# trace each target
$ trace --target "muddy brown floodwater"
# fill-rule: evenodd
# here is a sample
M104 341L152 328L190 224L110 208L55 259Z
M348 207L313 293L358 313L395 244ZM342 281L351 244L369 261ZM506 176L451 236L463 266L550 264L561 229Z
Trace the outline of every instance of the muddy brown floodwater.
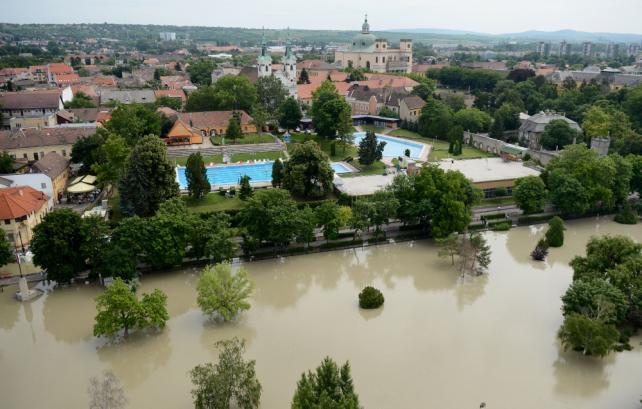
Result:
M488 409L511 408L638 408L642 387L642 339L633 338L634 350L597 359L562 351L555 335L561 323L560 298L571 281L570 258L583 253L586 241L594 234L625 234L642 242L642 227L618 225L603 218L569 222L565 247L552 250L546 263L532 262L528 255L543 232L543 226L517 228L505 233L486 233L492 248L492 262L488 275L461 280L449 260L437 258L434 246L428 240L257 262L245 264L257 285L250 310L236 323L224 325L209 323L197 308L195 288L198 271L190 269L144 277L141 291L159 288L168 293L168 307L171 318L165 330L157 334L137 334L113 346L92 336L95 299L100 290L92 285L60 289L24 305L13 300L11 290L0 295L0 407L8 409L35 408L86 408L88 379L109 368L122 380L132 408L191 408L189 371L195 365L216 359L215 341L236 335L248 340L248 357L256 360L257 375L263 387L261 408L288 408L301 371L315 368L326 354L339 361L350 360L356 389L365 409L404 408L475 409L484 401ZM382 289L386 299L384 308L374 311L358 310L357 293L368 284Z

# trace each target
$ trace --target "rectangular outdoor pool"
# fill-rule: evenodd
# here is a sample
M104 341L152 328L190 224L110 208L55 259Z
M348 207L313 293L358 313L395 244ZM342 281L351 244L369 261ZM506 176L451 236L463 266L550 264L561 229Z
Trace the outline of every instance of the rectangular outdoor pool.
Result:
M330 164L335 174L336 173L337 174L350 173L355 172L345 164L341 162L331 162Z
M221 186L228 185L235 185L239 184L240 178L245 175L249 176L251 184L263 182L270 182L272 179L272 171L273 161L259 163L207 166L206 169L208 179L211 185ZM185 174L185 167L180 166L176 168L178 185L182 190L187 188L187 182Z
M377 140L380 141L386 142L383 153L383 156L388 157L395 157L404 156L407 148L410 152L410 158L415 159L420 159L424 145L420 143L416 143L408 140L394 137L394 138L380 134L376 134ZM354 132L354 144L358 145L365 136L366 132Z

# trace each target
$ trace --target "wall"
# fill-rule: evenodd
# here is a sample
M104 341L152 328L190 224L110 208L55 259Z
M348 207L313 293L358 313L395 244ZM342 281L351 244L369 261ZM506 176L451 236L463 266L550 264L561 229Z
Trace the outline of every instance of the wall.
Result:
M498 140L482 134L477 134L468 132L464 132L464 141L470 145L476 148L486 152L490 152L499 155L502 147L506 145L505 141Z
M55 152L64 157L69 157L71 154L73 144L69 144L65 145L54 145L50 146L38 147L21 148L4 150L12 156L18 159L26 158L27 160L32 161L37 160L43 157L47 153L51 152ZM38 159L33 155L38 154Z

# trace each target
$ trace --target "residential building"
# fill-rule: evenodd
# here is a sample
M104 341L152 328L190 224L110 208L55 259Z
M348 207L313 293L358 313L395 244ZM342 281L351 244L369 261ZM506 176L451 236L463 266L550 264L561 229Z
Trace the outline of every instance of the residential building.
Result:
M32 170L38 173L42 173L48 176L52 181L54 202L58 203L62 197L66 186L69 175L69 159L60 155L55 152L50 152L32 165Z
M174 32L160 32L159 35L161 41L175 41L176 39L176 33Z
M610 44L607 44L606 54L606 58L609 59L613 59L617 58L620 54L619 44L612 43L608 43Z
M41 222L48 212L53 210L47 195L29 186L22 186L0 189L0 226L5 232L8 241L15 247L22 247L29 244L33 237L33 229Z
M178 99L181 101L181 104L185 104L187 102L187 98L185 92L181 89L169 89L165 90L154 90L154 94L157 99L162 97L166 97Z
M354 37L350 45L340 48L335 51L335 64L341 68L346 68L350 67L367 69L371 71L380 73L393 72L409 73L412 72L412 40L408 39L400 39L399 48L392 48L386 39L378 38L370 32L370 27L366 15L361 32Z
M404 98L410 95L404 88L371 88L367 85L363 86L358 84L354 84L350 88L345 98L349 105L351 106L353 115L379 115L380 111L385 107L393 111L399 116L399 101Z
M421 115L421 109L425 106L426 102L421 98L415 95L410 95L403 98L399 100L399 116L402 121L413 122L417 122L417 121Z
M571 44L567 43L566 41L562 41L560 44L559 49L559 56L562 57L566 57L570 56L571 52Z
M529 149L537 150L541 149L541 145L540 141L546 127L551 121L558 120L562 120L568 123L571 128L579 132L583 132L578 123L560 114L550 111L542 111L524 120L518 131L518 137L522 145L528 146Z
M0 175L0 189L10 188L14 188L22 186L28 186L47 195L49 202L48 204L50 208L54 206L54 196L53 183L50 177L43 173L16 173L14 174Z
M126 104L141 103L154 103L156 99L154 91L150 89L128 90L121 90L101 89L100 94L100 105L106 105L116 103Z
M228 75L233 76L237 76L240 74L241 70L240 68L232 67L218 67L213 70L211 74L211 78L212 84L216 83L219 79L223 77Z
M550 56L551 44L547 42L539 42L537 49L537 53L541 56L547 58Z
M46 153L55 152L64 157L69 157L74 143L79 139L96 133L96 124L72 124L76 126L67 127L63 126L36 129L36 128L0 131L0 150L6 152L16 159L24 159L30 161L36 161L44 157Z
M640 44L631 43L633 44L629 44L627 51L627 56L632 57L637 57L640 53Z
M36 91L0 93L0 119L4 128L9 128L12 119L16 127L24 123L26 127L35 126L42 126L48 122L49 118L64 107L61 90L47 90L45 91Z
M205 111L203 112L177 113L177 121L182 122L183 126L191 130L197 130L204 137L219 135L223 135L227 132L227 128L230 120L235 113L240 113L241 132L245 133L257 133L256 127L253 123L253 118L244 111Z
M582 55L586 57L592 57L594 54L593 47L593 43L589 42L584 42L582 45Z
M61 63L53 63L47 65L47 74L48 78L47 79L49 83L56 83L56 76L63 75L73 74L74 72L73 68L67 64Z
M184 145L201 144L203 141L204 133L198 129L190 126L179 119L177 119L168 133L165 138L166 145Z

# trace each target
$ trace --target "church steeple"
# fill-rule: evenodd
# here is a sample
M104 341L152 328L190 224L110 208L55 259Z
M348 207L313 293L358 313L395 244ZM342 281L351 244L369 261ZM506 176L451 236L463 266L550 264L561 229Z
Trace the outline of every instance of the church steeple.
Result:
M267 47L265 37L265 31L263 27L262 39L261 42L261 56L267 56Z
M366 12L364 22L362 26L362 33L365 34L369 34L369 31L370 27L368 21L367 13Z

